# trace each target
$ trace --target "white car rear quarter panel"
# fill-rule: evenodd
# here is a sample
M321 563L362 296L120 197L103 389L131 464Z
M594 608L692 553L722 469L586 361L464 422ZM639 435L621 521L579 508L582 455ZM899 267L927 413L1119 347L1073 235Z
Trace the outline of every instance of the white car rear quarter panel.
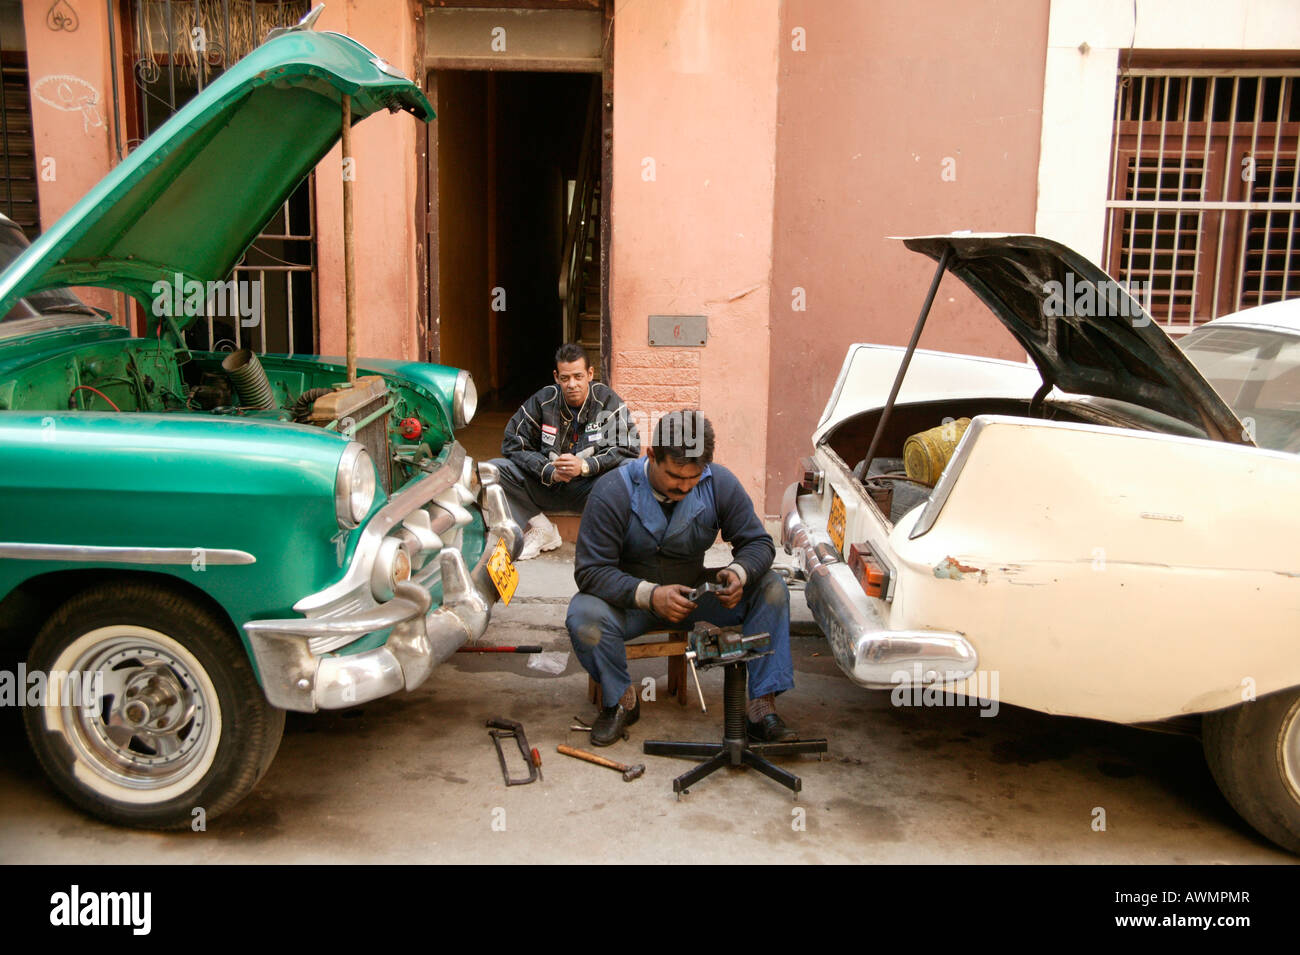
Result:
M899 577L887 625L892 629L935 629L962 632L977 649L981 671L997 671L1000 700L1036 710L1123 722L1145 721L1220 708L1240 702L1248 685L1258 695L1300 684L1300 519L1300 457L1216 442L1091 426L989 416L933 529L914 541L907 537L921 509L913 510L891 531L888 550ZM867 506L849 499L849 540L876 536ZM963 688L974 694L974 677Z

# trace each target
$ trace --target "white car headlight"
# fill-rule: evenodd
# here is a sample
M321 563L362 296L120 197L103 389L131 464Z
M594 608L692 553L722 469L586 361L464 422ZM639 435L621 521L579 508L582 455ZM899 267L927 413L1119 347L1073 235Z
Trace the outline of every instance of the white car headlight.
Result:
M357 527L369 512L374 500L377 484L374 466L364 446L357 442L350 442L342 455L337 473L335 493L337 519L341 528Z
M453 396L453 424L456 429L464 428L472 421L477 409L477 391L471 374L467 371L461 370L458 375Z

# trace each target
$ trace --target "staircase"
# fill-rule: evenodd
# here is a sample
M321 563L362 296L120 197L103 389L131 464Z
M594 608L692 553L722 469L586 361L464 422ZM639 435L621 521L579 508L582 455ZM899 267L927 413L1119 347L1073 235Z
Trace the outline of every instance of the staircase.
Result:
M599 375L601 350L601 291L600 230L601 186L600 142L601 120L599 83L594 83L587 110L582 149L572 203L566 227L559 283L559 295L562 305L564 341L577 343L584 348L591 366Z

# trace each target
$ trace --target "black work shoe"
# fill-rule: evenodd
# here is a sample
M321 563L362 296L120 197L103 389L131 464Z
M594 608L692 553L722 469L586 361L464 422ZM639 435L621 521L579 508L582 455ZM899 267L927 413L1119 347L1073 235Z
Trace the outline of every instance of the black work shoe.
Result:
M780 716L775 713L769 713L757 722L746 719L747 735L751 741L760 742L776 742L796 739L798 734L784 723Z
M609 746L623 737L625 728L636 722L640 716L639 697L631 710L625 709L621 704L610 707L602 707L591 729L590 740L594 746Z

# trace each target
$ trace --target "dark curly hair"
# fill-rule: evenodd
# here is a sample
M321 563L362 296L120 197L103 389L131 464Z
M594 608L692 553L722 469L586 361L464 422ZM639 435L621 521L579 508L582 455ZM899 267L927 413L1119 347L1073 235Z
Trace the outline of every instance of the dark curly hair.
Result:
M712 424L698 409L684 409L666 413L658 419L654 429L651 449L656 461L660 462L669 457L678 461L706 466L712 462L715 445L715 436Z

